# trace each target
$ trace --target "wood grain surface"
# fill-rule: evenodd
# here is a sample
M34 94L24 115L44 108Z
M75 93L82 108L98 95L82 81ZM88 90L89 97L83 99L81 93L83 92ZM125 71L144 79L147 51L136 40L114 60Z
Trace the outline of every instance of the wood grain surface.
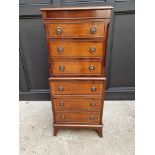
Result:
M71 58L101 58L105 55L104 44L103 42L95 41L63 41L60 40L56 41L49 41L50 52L50 56L53 58L62 58L66 57Z

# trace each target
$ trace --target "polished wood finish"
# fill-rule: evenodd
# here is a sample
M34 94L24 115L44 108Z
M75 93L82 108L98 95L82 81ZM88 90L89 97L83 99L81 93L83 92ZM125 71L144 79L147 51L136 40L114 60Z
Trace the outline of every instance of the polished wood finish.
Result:
M56 123L68 123L68 124L72 123L75 124L73 123L86 124L99 124L100 118L100 112L78 112L62 111L64 112L57 111L56 114Z
M56 61L56 59L50 62L51 67L50 74L54 76L81 76L79 75L84 76L101 76L104 71L104 68L102 64L102 61L96 60L66 60L68 59L60 60L60 59Z
M102 130L102 125L90 124L92 125L84 124L64 124L60 123L62 124L56 123L58 124L53 124L53 130L54 128L53 135L54 136L56 136L59 129L66 128L74 128L72 129L77 128L75 129L79 128L80 129L81 128L92 129L96 130L99 137L103 137Z
M54 130L53 135L56 136L59 129L62 128L88 128L96 130L99 136L99 137L103 137L102 132L102 118L104 103L105 79L105 61L107 41L108 29L111 15L111 11L112 7L108 6L107 7L76 7L54 8L43 8L41 9L43 21L46 31L49 59L49 70L50 74L49 83L52 104L53 116L53 128Z
M69 19L76 18L76 19L81 18L79 19L88 18L110 18L111 14L112 7L110 6L103 6L99 7L67 7L51 8L53 7L47 8L41 8L40 10L42 13L42 18L47 20L52 18L57 19L57 18L60 19L67 19L65 18Z
M61 41L62 40L58 41L49 41L49 45L50 53L51 58L66 58L64 57L73 58L91 58L93 56L95 58L101 58L106 55L105 54L104 45L102 41L79 41L65 41L67 40Z
M59 80L57 81L62 80L66 80L64 81L73 80L73 81L76 80L81 81L86 80L87 81L91 80L102 81L107 79L104 77L51 77L50 76L49 81L55 81Z
M60 80L62 81L50 81L50 88L53 95L59 95L57 94L66 95L80 95L84 94L85 95L102 95L102 94L104 87L104 82L100 81L84 81L86 80L82 81L66 81Z
M47 36L53 38L84 38L82 37L86 38L101 37L105 37L103 36L104 32L104 26L105 22L97 22L93 21L95 22L87 22L71 23L67 23L69 24L63 23L56 23L48 24L46 25L47 31ZM68 28L69 27L71 28Z
M88 110L99 111L101 110L102 100L101 98L54 98L53 100L54 108L57 110L79 110L77 109L84 110Z
M55 7L45 8L41 8L40 11L51 11L60 10L58 11L63 10L68 10L66 11L73 10L71 11L80 10L109 10L114 8L111 6L87 6L83 7L81 6L79 7Z

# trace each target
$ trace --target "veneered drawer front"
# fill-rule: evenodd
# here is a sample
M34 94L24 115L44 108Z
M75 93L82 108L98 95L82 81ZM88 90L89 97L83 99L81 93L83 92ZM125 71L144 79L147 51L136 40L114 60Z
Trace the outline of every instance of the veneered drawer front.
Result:
M87 38L98 37L102 37L104 36L105 24L104 22L99 22L93 21L95 22L88 22L66 23L54 23L46 24L47 31L48 37L53 38Z
M49 42L50 52L50 56L53 57L60 57L58 58L65 57L101 57L106 54L105 53L104 49L103 42L91 41L92 42L86 41L51 41Z
M85 61L77 60L71 60L65 61L67 60L62 61L64 60L60 60L58 61L52 61L51 64L51 75L56 76L71 76L78 75L76 76L81 75L85 76L87 75L98 76L96 75L101 76L103 72L104 74L103 68L104 66L102 65L102 61L94 61L88 60L90 61L86 60Z
M69 110L73 109L88 110L101 110L102 106L102 99L100 98L95 99L89 98L88 99L82 98L54 98L53 101L53 105L54 103L55 110L64 110L69 109Z
M104 87L104 81L78 81L74 80L70 81L71 80L66 81L60 80L56 80L58 81L50 81L50 87L52 95L102 95Z
M64 112L66 111L62 112L58 112L58 111L55 113L56 117L56 123L78 123L82 124L80 123L95 124L99 124L100 121L100 117L101 113L99 112Z

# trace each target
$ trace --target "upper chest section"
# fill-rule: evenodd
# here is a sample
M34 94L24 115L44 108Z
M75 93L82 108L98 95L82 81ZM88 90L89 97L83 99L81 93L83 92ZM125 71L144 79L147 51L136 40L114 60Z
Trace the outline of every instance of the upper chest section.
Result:
M43 8L41 9L43 21L45 25L47 33L47 37L50 38L87 38L100 37L104 37L105 31L106 33L106 28L109 23L111 12L112 7L73 7L75 8L68 7L70 8Z

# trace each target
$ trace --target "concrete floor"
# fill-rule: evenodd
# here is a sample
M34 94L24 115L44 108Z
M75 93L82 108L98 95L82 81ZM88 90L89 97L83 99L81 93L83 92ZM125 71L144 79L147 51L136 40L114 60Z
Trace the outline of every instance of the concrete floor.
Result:
M79 130L73 129L75 130L67 129L59 130L57 137L52 136L53 129L52 128L52 124L51 107L50 102L46 101L43 102L39 101L22 101L19 106L20 110L20 155L134 155L134 101L105 101L104 116L104 127L103 138L99 138L96 132L92 130Z

